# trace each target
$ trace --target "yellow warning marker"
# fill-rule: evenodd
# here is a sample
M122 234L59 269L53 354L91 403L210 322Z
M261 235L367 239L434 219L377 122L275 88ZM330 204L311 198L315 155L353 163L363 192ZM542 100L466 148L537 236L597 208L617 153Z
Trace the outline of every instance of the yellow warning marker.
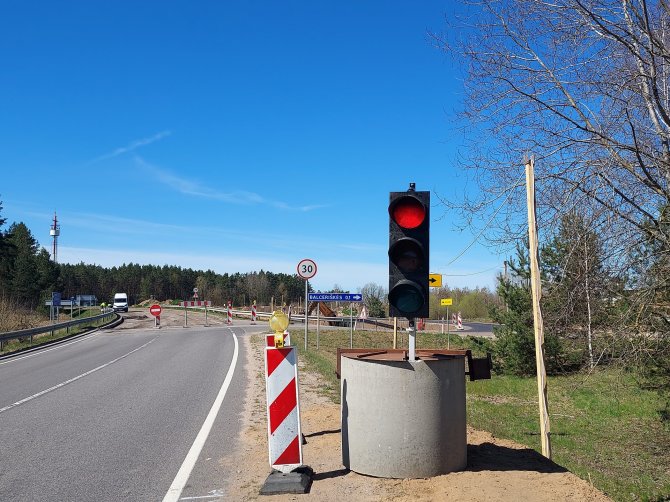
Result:
M284 332L287 328L289 324L289 320L287 314L279 310L274 312L269 321L270 327L274 332L274 342L276 348L283 348L285 340L284 339Z

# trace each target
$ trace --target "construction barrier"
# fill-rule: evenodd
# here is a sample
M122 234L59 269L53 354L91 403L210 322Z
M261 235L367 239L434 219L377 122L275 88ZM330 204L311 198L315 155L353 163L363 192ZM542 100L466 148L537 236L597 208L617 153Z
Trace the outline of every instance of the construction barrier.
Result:
M286 347L282 348L266 347L265 352L266 390L267 410L269 459L271 467L283 473L288 473L303 465L298 386L297 359L295 347Z
M251 313L251 323L254 324L256 323L257 314L257 310L255 302L254 303L252 306Z
M458 328L459 330L463 330L462 320L460 310L457 315Z
M182 301L180 302L180 306L187 307L211 307L211 301L197 300L193 300L195 301Z

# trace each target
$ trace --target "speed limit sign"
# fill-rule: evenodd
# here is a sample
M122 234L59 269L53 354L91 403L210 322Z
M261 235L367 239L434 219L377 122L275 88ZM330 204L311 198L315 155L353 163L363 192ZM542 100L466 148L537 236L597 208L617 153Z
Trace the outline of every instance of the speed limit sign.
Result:
M299 262L297 267L298 275L304 279L309 279L315 276L317 272L317 265L313 260L309 259L304 259Z

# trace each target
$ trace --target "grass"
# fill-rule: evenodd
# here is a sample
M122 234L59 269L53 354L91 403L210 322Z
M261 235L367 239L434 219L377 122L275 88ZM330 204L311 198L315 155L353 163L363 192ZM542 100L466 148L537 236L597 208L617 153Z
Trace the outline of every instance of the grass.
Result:
M634 375L617 368L607 367L592 372L547 378L553 460L589 482L615 500L670 501L670 430L659 421L657 394L639 389ZM498 437L511 439L540 452L537 388L536 379L494 374L492 379L467 383L467 405L468 423L475 428L486 430ZM304 352L304 330L298 327L291 331L292 340L308 368L323 374L323 393L339 403L339 381L335 378L336 348L349 348L350 330L320 330L318 351L316 347L316 332L311 329L308 335L309 349ZM434 334L418 333L417 348L471 348L476 357L484 354L490 342L486 340ZM384 348L392 347L393 337L390 331L354 331L353 347ZM399 333L398 348L407 348L407 335Z
M89 323L80 324L69 329L62 329L33 336L33 342L30 341L30 337L26 337L19 339L14 339L3 343L0 351L0 355L4 355L17 352L41 345L76 335L105 324L105 321L97 320ZM78 317L75 312L74 319L91 317L100 314L98 306L94 309L82 309ZM69 315L62 318L59 322L65 322L69 320Z

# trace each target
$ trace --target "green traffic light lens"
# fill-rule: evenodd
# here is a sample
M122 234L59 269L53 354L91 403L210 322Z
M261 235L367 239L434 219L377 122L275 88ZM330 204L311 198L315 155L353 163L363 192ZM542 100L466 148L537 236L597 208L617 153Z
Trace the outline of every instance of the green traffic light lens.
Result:
M392 218L401 228L408 229L416 228L424 222L426 215L426 209L422 203L414 197L410 196L405 196L397 199L390 208L390 214Z
M400 311L410 315L420 310L424 303L423 296L419 288L416 284L409 282L400 282L389 294L389 300L392 305Z

